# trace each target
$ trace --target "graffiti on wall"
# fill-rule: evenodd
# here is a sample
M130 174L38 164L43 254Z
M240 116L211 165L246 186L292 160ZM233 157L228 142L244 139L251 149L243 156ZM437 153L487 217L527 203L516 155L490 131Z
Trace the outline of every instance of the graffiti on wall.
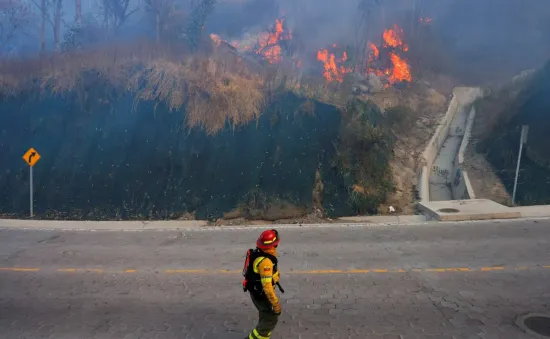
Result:
M443 178L448 179L450 174L448 170L440 167L436 165L435 164L432 168L432 174L436 175Z

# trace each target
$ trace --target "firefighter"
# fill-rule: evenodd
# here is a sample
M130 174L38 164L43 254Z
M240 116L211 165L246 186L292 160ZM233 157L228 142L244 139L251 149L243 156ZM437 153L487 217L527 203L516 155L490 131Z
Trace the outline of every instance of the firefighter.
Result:
M252 300L259 313L259 320L257 325L245 339L270 339L272 332L277 324L281 309L280 303L274 288L276 285L284 292L279 284L279 272L277 266L277 258L276 249L280 241L278 233L275 229L262 232L256 243L256 249L251 249L248 251L243 274L245 278L243 282L243 288L245 292L249 291Z

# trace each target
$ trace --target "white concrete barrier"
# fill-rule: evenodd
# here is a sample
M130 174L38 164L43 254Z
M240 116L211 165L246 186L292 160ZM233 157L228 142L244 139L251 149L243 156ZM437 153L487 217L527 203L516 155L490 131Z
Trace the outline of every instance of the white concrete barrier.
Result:
M454 200L475 199L475 194L467 173L464 169L464 163L465 153L469 143L476 114L475 108L472 104L467 120L463 138L460 147L459 151L454 161L454 168L453 170L454 180L451 187L452 189L452 195ZM479 97L480 94L476 94L475 98Z
M421 201L425 202L430 201L429 180L429 174L440 149L449 135L451 125L460 108L469 105L482 96L484 91L480 88L476 88L456 87L453 91L453 96L449 104L448 109L429 142L422 155L421 166L418 183L418 188ZM453 163L454 167L452 173L454 181L452 183L452 192L454 199L470 199L475 197L471 184L466 173L463 171L461 166L464 160L464 154L466 150L471 133L475 116L475 109L469 114L462 142L458 153Z
M458 99L454 89L453 92L453 96L449 104L448 109L429 142L422 155L421 164L421 168L418 185L419 189L420 200L424 202L430 201L429 193L429 174L433 166L434 161L438 154L441 147L445 141L449 133L449 128L458 110Z
M419 177L418 189L420 198L422 202L428 202L429 200L429 170L427 166L423 166L422 165L421 170Z

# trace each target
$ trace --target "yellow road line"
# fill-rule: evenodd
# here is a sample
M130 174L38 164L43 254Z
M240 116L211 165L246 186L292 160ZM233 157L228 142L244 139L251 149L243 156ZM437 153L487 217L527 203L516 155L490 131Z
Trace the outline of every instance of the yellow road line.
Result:
M463 268L451 267L449 268L429 268L422 270L425 272L464 272L471 271L471 269L469 268Z
M76 272L77 270L78 269L70 268L62 268L58 269L58 271L63 272Z
M457 272L474 272L511 271L516 271L544 269L550 269L550 265L543 266L539 265L531 266L500 266L471 268L465 267L451 267L429 268L393 269L351 269L345 270L339 269L305 270L289 271L284 273L298 275L318 275L341 274L361 274L384 273L434 273ZM167 274L240 274L241 270L192 269L166 269L162 271ZM53 270L60 272L74 273L79 272L86 272L101 273L105 272L114 273L137 273L138 269L107 270L100 268L76 268L58 268ZM49 270L42 268L10 267L0 267L0 271L17 272L35 272ZM151 270L145 269L138 271L146 272Z
M499 270L503 270L506 268L501 266L497 266L495 267L483 267L482 266L481 271L490 271Z
M426 272L444 272L447 270L444 268L429 268L424 270Z
M521 267L516 267L515 270L527 270L530 268L527 266L519 266Z
M31 268L13 267L0 267L0 271L4 271L23 272L35 272L40 271L40 268Z
M87 272L102 273L106 271L104 269L90 268L59 268L58 271L63 272L72 272L70 273L79 272Z

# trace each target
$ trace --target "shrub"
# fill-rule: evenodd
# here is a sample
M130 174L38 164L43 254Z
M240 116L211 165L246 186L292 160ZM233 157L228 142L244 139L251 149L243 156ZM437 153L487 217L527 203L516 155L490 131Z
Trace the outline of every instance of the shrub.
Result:
M231 60L219 58L214 54L209 56L188 55L183 58L162 47L143 44L118 47L111 46L91 51L71 52L48 59L10 62L0 66L0 96L14 96L26 90L36 89L37 84L42 95L62 95L73 91L82 98L89 97L89 92L111 88L121 94L129 91L136 94L136 105L141 101L153 101L162 102L174 110L182 109L186 114L186 122L189 127L201 126L210 134L220 131L228 123L233 127L246 123L259 116L264 99L262 77L249 71L244 63L237 58Z
M376 213L378 205L385 201L388 193L393 190L393 185L391 171L389 164L393 142L390 132L385 126L385 122L381 113L377 106L372 101L364 102L357 100L351 100L343 111L342 122L340 136L340 142L337 148L337 166L342 169L349 195L349 202L358 213Z

